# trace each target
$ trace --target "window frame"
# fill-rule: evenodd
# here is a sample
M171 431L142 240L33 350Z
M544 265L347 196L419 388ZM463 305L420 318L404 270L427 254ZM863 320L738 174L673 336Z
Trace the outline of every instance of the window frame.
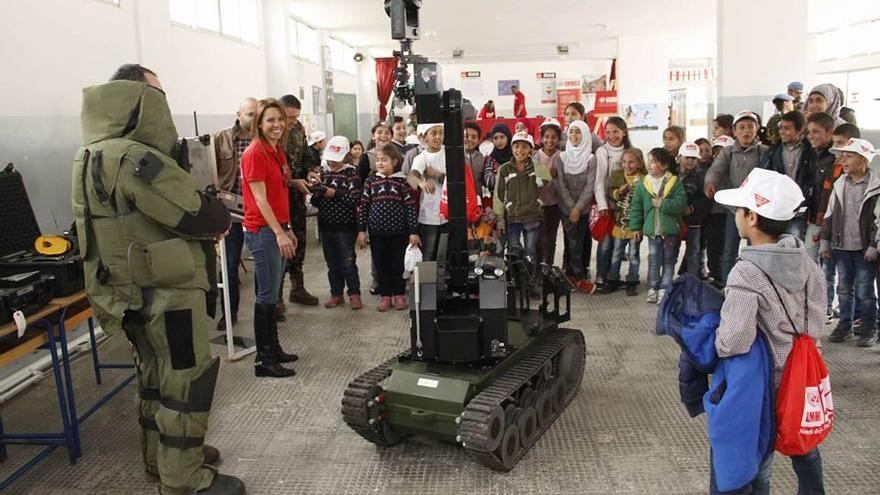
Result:
M288 34L287 38L288 50L288 54L295 59L304 62L315 65L320 65L321 61L321 49L322 43L319 29L311 25L292 15L288 15ZM315 59L312 59L302 54L302 44L300 41L300 27L305 27L315 33ZM291 49L290 34L291 21L296 28L296 35L297 44L296 51Z
M169 16L171 25L174 27L181 28L204 34L217 36L221 38L237 42L246 45L259 48L262 46L262 39L263 35L260 23L261 13L261 4L259 0L250 0L254 2L254 8L256 32L256 41L247 40L241 36L226 33L223 29L223 15L222 11L221 0L212 0L216 5L218 20L218 30L201 27L195 24L195 9L193 13L193 24L188 24L174 19ZM196 0L192 0L194 7ZM169 0L169 5L174 0ZM248 0L236 0L240 2ZM107 0L97 0L100 1L109 1Z

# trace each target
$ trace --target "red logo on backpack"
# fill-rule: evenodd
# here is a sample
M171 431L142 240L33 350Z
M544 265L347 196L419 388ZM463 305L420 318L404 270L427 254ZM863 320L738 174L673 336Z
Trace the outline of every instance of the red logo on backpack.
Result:
M796 337L791 351L785 365L776 400L776 417L777 429L774 449L787 456L797 456L806 454L818 446L829 434L833 426L834 414L830 381L827 368L811 337L801 334Z

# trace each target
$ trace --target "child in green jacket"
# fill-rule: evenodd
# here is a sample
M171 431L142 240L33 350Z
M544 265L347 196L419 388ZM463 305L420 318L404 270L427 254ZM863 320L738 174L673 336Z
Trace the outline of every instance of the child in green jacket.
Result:
M649 153L647 162L648 174L637 186L631 203L630 227L636 239L647 238L649 249L648 303L660 303L665 295L666 288L671 284L680 245L681 222L687 203L687 196L677 176L670 173L675 164L674 157L663 148L654 148Z

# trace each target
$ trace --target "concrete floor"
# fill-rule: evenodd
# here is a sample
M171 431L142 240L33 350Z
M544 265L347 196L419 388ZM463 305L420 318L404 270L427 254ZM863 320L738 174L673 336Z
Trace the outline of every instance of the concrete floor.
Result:
M584 331L588 351L586 373L579 396L511 473L501 474L483 468L457 447L417 438L388 450L378 450L345 427L339 412L342 392L349 380L409 345L404 312L381 314L373 309L377 298L365 295L365 310L289 307L280 335L284 347L301 355L294 379L254 379L251 359L221 365L208 439L223 452L222 472L243 478L251 494L481 493L600 494L694 494L707 492L708 456L704 417L690 419L678 399L677 366L678 348L671 339L652 334L656 307L621 293L610 295L575 295L570 326ZM848 344L827 344L824 351L832 376L837 421L834 432L822 447L827 493L850 494L878 493L880 478L880 431L875 427L880 421L880 349L864 350ZM83 456L76 465L69 465L65 449L60 449L14 484L7 492L40 494L155 493L156 487L144 473L140 464L134 399L136 387L132 384L82 425ZM1 407L7 432L54 428L58 424L52 379L45 380ZM89 359L79 358L73 365L78 407L82 411L123 376L123 371L106 371L104 385L96 388ZM324 297L328 288L320 249L311 242L306 266L309 290ZM775 493L795 493L794 477L787 460L777 455L773 485ZM128 346L121 335L106 341L99 349L104 360L124 360ZM0 478L7 476L36 449L12 446L9 460L0 465ZM369 279L369 252L360 252L361 280ZM244 304L239 326L246 333L251 310ZM243 295L251 294L252 278L244 275ZM217 346L215 353L225 355L225 348Z

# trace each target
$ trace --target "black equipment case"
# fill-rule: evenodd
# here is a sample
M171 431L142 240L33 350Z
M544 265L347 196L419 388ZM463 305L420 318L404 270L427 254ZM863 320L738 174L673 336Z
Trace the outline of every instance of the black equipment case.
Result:
M40 275L37 271L26 274L0 279L4 288L0 288L0 326L13 320L12 314L16 311L22 311L26 316L38 311L48 304L53 296L52 286L54 281L52 275Z
M74 251L58 256L45 256L35 252L34 243L41 234L21 176L10 164L0 174L0 277L35 271L52 277L52 292L54 297L60 297L72 294L84 288L84 276L82 258Z

